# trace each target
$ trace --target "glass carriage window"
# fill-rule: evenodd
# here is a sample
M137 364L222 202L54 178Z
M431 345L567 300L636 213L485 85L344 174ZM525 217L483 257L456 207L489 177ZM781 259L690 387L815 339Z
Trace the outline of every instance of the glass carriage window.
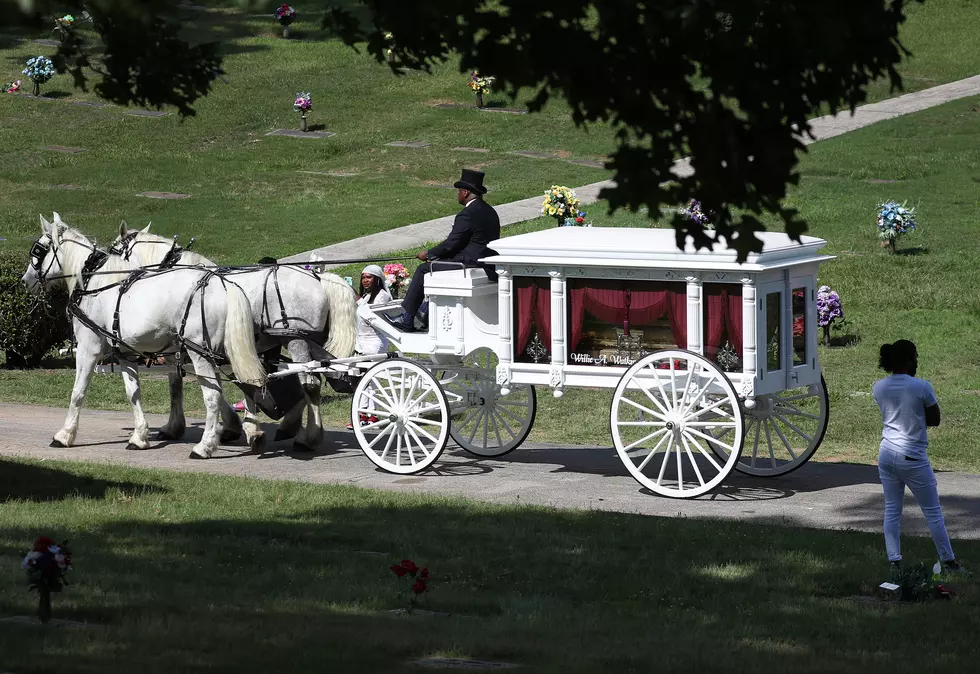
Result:
M568 313L568 348L567 361L569 365L629 366L648 353L667 348L687 348L687 305L686 282L627 281L592 279L568 279L569 306ZM685 367L686 363L678 362L675 367Z
M767 331L766 335L766 370L771 371L781 370L782 362L780 325L781 315L781 292L767 293L765 306Z
M551 359L551 301L550 278L526 277L515 277L513 282L514 298L513 324L515 341L514 346L514 361L524 363L549 363Z
M742 286L738 284L705 283L702 288L703 324L703 335L704 353L706 357L727 372L741 372L743 347L742 328Z
M807 363L806 342L806 337L808 329L808 323L805 298L806 288L794 288L792 292L793 324L792 322L793 336L793 365L803 365Z

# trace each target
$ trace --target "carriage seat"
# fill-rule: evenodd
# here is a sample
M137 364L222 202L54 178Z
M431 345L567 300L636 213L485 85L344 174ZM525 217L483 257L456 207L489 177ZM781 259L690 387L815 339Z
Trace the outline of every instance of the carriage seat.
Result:
M497 295L497 285L490 281L485 270L477 267L468 267L461 269L440 269L425 275L425 294L431 297L447 296L458 297L480 297L488 295Z

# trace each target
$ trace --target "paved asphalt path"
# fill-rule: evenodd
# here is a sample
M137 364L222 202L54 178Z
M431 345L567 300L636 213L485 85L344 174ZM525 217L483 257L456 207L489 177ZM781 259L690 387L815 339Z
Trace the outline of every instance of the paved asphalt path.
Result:
M387 474L375 468L357 447L352 432L328 431L321 449L313 453L295 453L288 442L271 443L275 426L265 427L271 441L263 454L251 454L243 444L223 446L211 461L189 460L190 447L202 436L203 422L189 419L186 442L155 443L146 451L124 450L133 425L130 413L83 410L76 446L69 449L49 448L50 438L63 422L64 410L55 408L0 404L0 457L24 457L118 463L147 468L214 473L262 479L349 485L402 492L457 495L483 501L507 504L523 503L557 507L603 510L658 516L698 517L774 522L793 526L880 531L883 500L875 466L812 462L782 478L762 479L733 474L728 483L711 495L692 500L671 500L648 493L628 475L612 448L562 447L530 443L499 460L478 459L450 446L430 471L422 475L402 476ZM947 472L938 474L939 488L952 537L980 539L980 475ZM926 526L912 498L907 496L904 532L927 536ZM162 415L148 415L151 431L165 422Z

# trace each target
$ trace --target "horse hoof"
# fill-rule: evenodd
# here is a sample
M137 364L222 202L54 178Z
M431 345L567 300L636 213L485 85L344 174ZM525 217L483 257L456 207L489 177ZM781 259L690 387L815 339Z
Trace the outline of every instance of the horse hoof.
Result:
M60 448L67 448L68 446L60 441L56 439L53 439L49 445L49 447Z
M264 435L251 437L248 442L249 447L251 452L262 452L265 447L266 440Z
M223 431L220 436L220 442L225 444L234 442L240 439L242 435L241 427L237 429L228 429Z
M274 439L277 443L279 441L292 439L296 437L296 433L294 432L278 430L276 434Z
M192 451L189 455L189 459L202 460L206 459L209 457L202 456Z
M141 447L131 442L126 445L126 450L131 451L140 451L148 449L148 447Z

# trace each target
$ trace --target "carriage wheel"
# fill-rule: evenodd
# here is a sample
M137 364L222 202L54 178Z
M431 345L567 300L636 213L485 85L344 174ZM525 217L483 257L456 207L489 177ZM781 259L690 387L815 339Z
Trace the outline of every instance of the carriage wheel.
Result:
M745 449L735 469L741 473L762 477L773 477L789 473L806 463L819 448L827 428L829 412L829 399L825 382L822 376L819 383L787 390L782 392L757 397L755 409L744 411L745 421ZM716 433L719 439L725 440L723 429Z
M612 436L617 452L631 474L639 483L658 494L675 498L692 498L706 493L721 485L737 464L742 447L744 428L736 391L722 370L700 355L686 350L672 349L649 354L631 366L621 378L614 394L610 416ZM709 442L726 448L728 455L720 459L711 450ZM727 430L727 439L712 437L711 432L719 434Z
M463 449L475 455L486 458L503 456L520 446L530 433L536 414L536 395L534 387L526 384L512 384L510 393L504 397L500 393L501 388L496 382L497 356L491 349L482 348L467 357L459 367L443 371L441 378L452 411L451 438Z
M363 451L372 462L385 471L400 474L409 474L423 471L439 458L448 441L449 409L447 398L439 383L431 373L417 363L400 359L390 359L377 364L366 373L355 388L352 405L352 419L355 435ZM378 419L363 426L359 424L360 413Z

